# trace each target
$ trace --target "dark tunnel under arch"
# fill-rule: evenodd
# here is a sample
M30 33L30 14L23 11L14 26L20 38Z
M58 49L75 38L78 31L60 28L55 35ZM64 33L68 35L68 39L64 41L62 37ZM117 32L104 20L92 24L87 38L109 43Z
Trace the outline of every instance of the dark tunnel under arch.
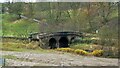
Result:
M49 41L49 45L50 49L54 49L57 48L56 45L57 42L55 38L51 38Z
M60 48L64 47L62 48L69 47L68 45L68 41L69 42L67 37L61 37L59 40L59 46Z

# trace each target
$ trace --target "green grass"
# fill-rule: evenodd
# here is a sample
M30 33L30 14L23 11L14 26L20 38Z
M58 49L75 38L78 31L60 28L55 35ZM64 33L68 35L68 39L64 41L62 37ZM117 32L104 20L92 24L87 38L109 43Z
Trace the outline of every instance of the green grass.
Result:
M2 14L3 18L2 24L3 36L11 36L24 37L28 37L28 36L30 32L38 32L39 30L39 25L35 22L32 21L28 19L17 19L17 16L13 14Z
M78 40L77 42L73 42L70 46L70 48L77 49L87 49L88 50L93 49L92 46L97 44L93 44L96 43L97 43L97 39L95 38L97 38L96 34L90 34L89 36L82 39L83 40ZM94 39L93 40L93 38L94 38Z
M70 47L70 48L77 49L81 49L90 48L90 44L76 44L71 46Z

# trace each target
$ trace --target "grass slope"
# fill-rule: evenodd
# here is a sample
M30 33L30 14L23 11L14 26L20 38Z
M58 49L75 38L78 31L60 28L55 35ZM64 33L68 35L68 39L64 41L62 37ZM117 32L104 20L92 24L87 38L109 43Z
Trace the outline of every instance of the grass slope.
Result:
M38 32L39 30L39 28L37 27L39 27L37 23L32 21L28 19L17 19L17 16L15 15L8 14L4 14L2 15L3 19L2 24L2 28L3 36L10 36L23 37L28 37L29 33L32 32Z

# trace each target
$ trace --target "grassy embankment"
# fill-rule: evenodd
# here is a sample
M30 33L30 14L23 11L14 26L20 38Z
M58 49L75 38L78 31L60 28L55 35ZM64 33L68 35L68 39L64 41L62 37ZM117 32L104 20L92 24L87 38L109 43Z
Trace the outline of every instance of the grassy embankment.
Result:
M46 53L53 52L53 50L46 50L42 49L38 46L38 42L31 42L29 43L28 41L24 41L12 39L3 39L2 44L1 46L0 44L0 49L4 51L12 51L23 52L27 51L25 52L33 52L42 53Z
M10 36L23 37L28 37L29 33L32 32L38 32L39 30L39 28L37 27L39 27L37 23L32 21L33 20L27 19L17 19L17 16L13 14L14 15L10 14L2 14L2 28L3 36Z
M1 32L0 31L0 36L7 36L22 37L28 37L30 32L38 32L39 30L38 26L39 27L38 23L35 22L29 19L16 19L19 17L13 14L0 14L1 17L2 15L2 30L0 30ZM35 52L33 51L38 52L50 52L46 50L46 51L40 48L37 43L34 42L28 43L28 41L23 41L12 39L2 39L2 44L0 41L0 49L6 51L31 51Z

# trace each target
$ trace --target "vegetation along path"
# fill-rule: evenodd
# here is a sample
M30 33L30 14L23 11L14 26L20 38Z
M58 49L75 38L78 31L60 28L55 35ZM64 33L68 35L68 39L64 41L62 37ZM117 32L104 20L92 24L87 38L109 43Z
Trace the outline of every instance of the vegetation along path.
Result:
M0 55L4 56L6 59L6 65L9 66L118 66L118 59L104 58L89 56L84 56L76 55L68 53L56 52L45 53L41 53L25 52L20 52L6 51L2 51L1 53L0 51Z

